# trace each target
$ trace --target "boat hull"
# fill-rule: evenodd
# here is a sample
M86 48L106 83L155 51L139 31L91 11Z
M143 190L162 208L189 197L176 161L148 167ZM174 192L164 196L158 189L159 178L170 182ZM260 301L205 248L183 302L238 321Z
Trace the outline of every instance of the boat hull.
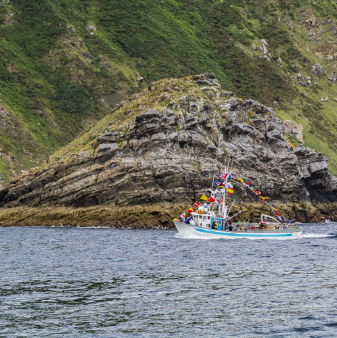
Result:
M283 239L300 237L302 233L302 230L298 228L291 228L279 230L269 230L235 231L225 231L217 230L213 229L201 228L181 222L173 221L180 235L185 236L185 237L199 235L197 236L208 238L220 238L229 239L238 238L261 239L265 239L276 238Z

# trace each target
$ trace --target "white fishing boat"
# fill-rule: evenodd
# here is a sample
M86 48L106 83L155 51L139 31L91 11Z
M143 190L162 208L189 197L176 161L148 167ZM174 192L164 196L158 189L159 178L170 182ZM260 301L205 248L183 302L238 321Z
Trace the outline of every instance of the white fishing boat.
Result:
M261 222L257 223L253 223L248 220L245 222L231 222L235 217L241 213L241 211L232 216L229 215L236 200L232 202L230 209L226 204L226 196L229 188L233 193L234 189L227 179L232 176L226 170L226 165L224 171L219 178L225 178L225 181L220 183L225 187L222 189L213 191L213 185L211 196L208 200L212 203L200 205L197 201L194 205L198 210L188 209L190 216L185 218L185 213L181 217L173 221L180 235L188 237L195 236L210 238L221 238L230 239L235 238L266 239L275 238L284 239L298 237L302 234L301 228L295 226L292 222L285 219L278 212L274 212L279 216L280 221L269 215L261 214ZM258 192L261 198L260 192L255 190L250 187L251 191ZM241 182L246 181L241 178L237 178ZM270 203L268 203L275 211L275 207ZM268 197L261 197L265 202ZM245 183L248 187L251 184Z
M263 239L278 238L283 239L292 237L293 238L298 237L302 234L302 230L300 228L293 226L289 226L283 230L283 225L279 225L279 229L275 228L270 230L261 228L255 223L243 223L246 229L238 231L234 227L231 231L222 228L218 229L212 229L210 224L215 220L224 222L225 218L221 219L212 215L206 215L206 214L201 217L207 217L207 219L200 219L200 215L194 215L194 219L189 225L183 222L173 221L179 233L183 236L190 237L194 235L210 238L224 238L228 239L237 238ZM194 220L200 221L202 222L197 222ZM254 229L250 230L252 226Z

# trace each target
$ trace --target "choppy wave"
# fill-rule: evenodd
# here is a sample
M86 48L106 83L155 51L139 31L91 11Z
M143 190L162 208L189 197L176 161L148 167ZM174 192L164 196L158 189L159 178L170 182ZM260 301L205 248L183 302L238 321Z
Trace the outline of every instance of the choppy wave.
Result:
M121 337L220 337L298 337L299 331L308 336L327 337L336 337L336 326L335 295L337 290L335 256L329 253L335 252L336 225L303 225L303 236L295 240L253 240L223 239L211 241L198 235L186 240L173 230L130 230L110 229L99 232L95 226L87 232L73 228L65 228L52 231L48 228L0 228L0 314L0 337L51 337L57 334L67 338L78 337L90 338Z

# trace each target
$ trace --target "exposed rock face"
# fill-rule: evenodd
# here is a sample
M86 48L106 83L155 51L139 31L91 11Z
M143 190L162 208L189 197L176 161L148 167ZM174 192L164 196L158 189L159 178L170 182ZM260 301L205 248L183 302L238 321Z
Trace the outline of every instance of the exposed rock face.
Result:
M327 158L321 154L303 146L293 149L287 141L281 121L273 110L253 100L244 100L233 97L231 92L222 91L218 82L213 74L207 73L193 77L195 83L206 86L183 91L180 97L173 100L165 107L154 109L149 107L135 117L124 127L97 135L93 145L95 149L71 154L66 162L61 159L36 172L30 171L16 178L0 191L0 204L5 207L24 206L61 206L84 207L99 205L123 206L132 205L144 205L168 202L178 204L194 202L210 185L214 170L218 173L226 156L232 158L234 171L249 181L267 196L277 201L291 203L331 202L337 200L337 179L328 172ZM255 199L249 191L241 188L239 182L233 182L236 189L235 197L243 206ZM157 95L155 102L162 102L163 93L157 88L156 92L148 91L143 95Z
M288 134L294 136L299 142L303 143L303 126L299 124L295 124L295 123L289 120L285 120L283 123L283 126L285 134Z

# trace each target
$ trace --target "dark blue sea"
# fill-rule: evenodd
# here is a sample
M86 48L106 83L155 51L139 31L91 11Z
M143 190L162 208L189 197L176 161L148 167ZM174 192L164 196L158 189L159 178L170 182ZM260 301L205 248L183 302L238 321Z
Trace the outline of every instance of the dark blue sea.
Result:
M228 337L337 337L337 223L304 225L302 238L279 240L272 239L256 240L243 239L217 240L190 238L179 238L175 230L145 230L89 228L0 228L0 337Z

